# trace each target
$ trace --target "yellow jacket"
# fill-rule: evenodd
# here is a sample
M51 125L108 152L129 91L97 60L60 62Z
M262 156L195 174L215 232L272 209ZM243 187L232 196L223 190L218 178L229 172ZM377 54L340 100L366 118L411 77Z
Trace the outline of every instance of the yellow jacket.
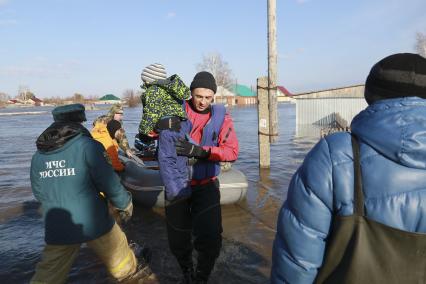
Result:
M118 148L119 148L118 144L116 140L111 138L106 127L106 124L101 122L96 122L96 123L91 132L92 137L103 145L107 152L114 170L119 172L124 170L124 166L122 162L119 160L118 153Z

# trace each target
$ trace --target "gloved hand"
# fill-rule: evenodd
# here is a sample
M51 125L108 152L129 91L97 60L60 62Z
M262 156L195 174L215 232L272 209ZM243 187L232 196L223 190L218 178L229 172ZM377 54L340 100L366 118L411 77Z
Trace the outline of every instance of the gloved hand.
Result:
M179 132L181 128L181 120L179 117L175 116L170 116L172 117L168 117L160 119L156 124L155 129L157 132L163 130L169 129L173 131Z
M135 136L135 140L134 144L135 148L142 152L146 151L146 149L150 148L154 148L155 150L155 142L154 138L151 137L143 134L138 134Z
M135 151L132 149L127 149L126 152L126 156L130 158L135 154Z
M155 143L154 140L156 139L147 135L141 134L143 133L138 133L137 135L136 133L135 139L137 139L144 144L150 144Z
M183 138L179 138L175 143L175 147L177 155L197 158L198 159L203 159L207 158L210 154L210 152L205 150L200 146L194 144L190 142Z
M123 210L119 209L118 211L120 219L123 223L127 223L130 219L132 217L133 211L133 205L132 201L130 201L128 206L124 209Z

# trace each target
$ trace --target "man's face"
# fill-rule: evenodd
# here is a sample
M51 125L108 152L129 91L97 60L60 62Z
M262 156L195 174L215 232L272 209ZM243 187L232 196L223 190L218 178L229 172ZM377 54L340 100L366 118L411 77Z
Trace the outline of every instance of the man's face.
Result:
M193 105L197 111L203 111L210 107L210 106L213 101L214 96L214 92L212 90L204 88L194 88L191 93L192 97L192 101Z
M114 120L121 121L122 121L123 117L123 112L117 112L119 113L115 113L114 116Z

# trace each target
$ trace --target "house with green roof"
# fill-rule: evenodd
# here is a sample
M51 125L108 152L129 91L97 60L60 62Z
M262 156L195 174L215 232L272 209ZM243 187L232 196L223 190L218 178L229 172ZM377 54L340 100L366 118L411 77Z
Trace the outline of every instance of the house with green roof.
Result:
M230 90L221 86L217 86L217 90L214 96L214 102L218 104L223 104L226 106L230 106L235 105L235 94Z
M248 87L244 85L241 85L237 84L233 86L233 92L235 93L236 97L236 104L239 105L244 105L257 104L257 94L254 92Z
M121 101L121 99L112 94L107 94L103 96L95 103L98 104L109 104L120 103Z

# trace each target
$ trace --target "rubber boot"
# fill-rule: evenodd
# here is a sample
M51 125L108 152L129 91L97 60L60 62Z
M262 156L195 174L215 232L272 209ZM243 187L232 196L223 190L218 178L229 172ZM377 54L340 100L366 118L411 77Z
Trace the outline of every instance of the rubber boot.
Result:
M206 274L199 271L198 270L195 274L195 275L194 279L192 283L195 284L202 284L207 283L209 276L210 275L206 275Z
M216 258L211 256L211 255L199 252L198 255L198 261L195 273L195 278L193 283L207 283L207 282L215 264Z
M182 278L178 283L181 284L193 284L194 282L194 271L192 267L189 268L183 269L182 270L183 277Z
M122 283L129 284L138 283L143 280L143 283L157 283L157 278L148 265L151 260L152 254L151 249L144 245L140 245L134 241L130 241L129 246L135 255L135 256L138 261L138 265L135 273L126 278L118 283Z
M144 262L148 264L150 263L152 256L152 250L144 244L141 245L133 241L130 241L129 244L130 249L134 252L136 258L138 259L139 263L143 263Z

